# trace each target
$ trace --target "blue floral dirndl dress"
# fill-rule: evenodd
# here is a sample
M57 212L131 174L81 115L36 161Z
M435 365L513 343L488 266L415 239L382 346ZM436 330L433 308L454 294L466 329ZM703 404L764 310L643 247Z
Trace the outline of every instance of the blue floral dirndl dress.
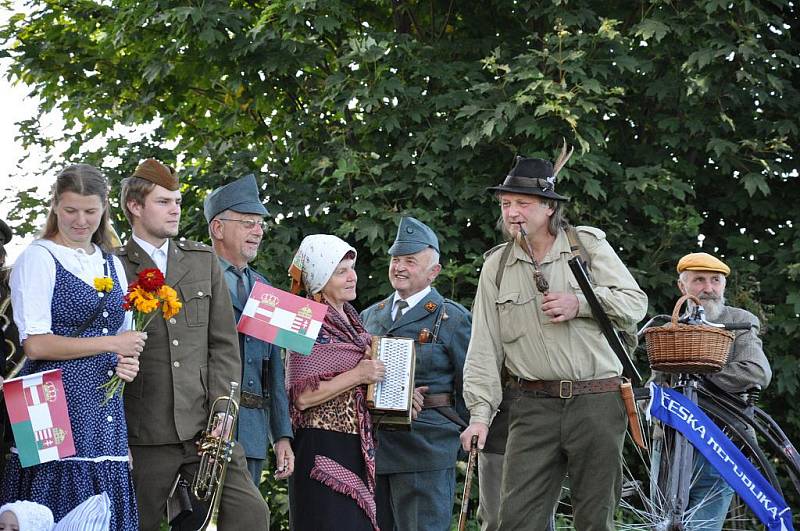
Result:
M102 353L72 360L42 361L27 360L19 375L24 375L61 368L76 452L74 456L21 469L17 455L13 454L8 462L0 496L2 503L18 500L31 500L51 508L56 522L89 497L105 491L111 500L111 531L137 531L139 527L135 493L129 467L126 420L121 396L116 396L103 406L104 390L99 388L114 374L117 361L115 353ZM55 335L72 336L96 309L102 296L108 298L102 312L79 337L95 337L115 334L124 321L123 293L110 255L104 255L106 268L114 282L113 289L107 293L100 293L64 268L54 256L56 270L55 283L51 306L52 331Z

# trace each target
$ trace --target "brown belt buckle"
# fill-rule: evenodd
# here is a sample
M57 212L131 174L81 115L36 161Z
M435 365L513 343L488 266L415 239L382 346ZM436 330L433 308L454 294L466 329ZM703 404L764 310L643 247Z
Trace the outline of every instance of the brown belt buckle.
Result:
M559 398L565 399L569 399L573 398L573 382L568 380L561 380L559 383Z

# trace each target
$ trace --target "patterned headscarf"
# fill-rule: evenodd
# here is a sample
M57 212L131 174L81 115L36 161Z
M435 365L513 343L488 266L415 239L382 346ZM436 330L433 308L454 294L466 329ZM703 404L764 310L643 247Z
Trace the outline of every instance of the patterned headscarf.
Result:
M320 292L330 278L339 263L347 253L352 252L357 257L357 251L346 242L336 236L327 234L313 234L305 237L293 259L292 263L289 269L289 274L292 278L291 291L297 295L303 286L311 296Z
M17 501L12 503L8 503L0 507L0 515L6 512L12 512L16 516L21 531L51 531L54 524L54 518L50 509L43 505L29 501Z

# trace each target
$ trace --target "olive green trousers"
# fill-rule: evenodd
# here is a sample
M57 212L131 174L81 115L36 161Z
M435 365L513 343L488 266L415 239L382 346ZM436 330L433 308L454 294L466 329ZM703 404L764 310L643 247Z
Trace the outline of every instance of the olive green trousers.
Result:
M621 457L627 423L627 417L620 394L616 392L580 395L569 399L551 398L537 392L522 391L512 400L509 415L509 430L503 472L500 512L500 527L503 531L522 530L540 531L548 528L553 509L559 499L562 483L568 474L575 527L578 531L614 531L613 516L621 495L622 475Z

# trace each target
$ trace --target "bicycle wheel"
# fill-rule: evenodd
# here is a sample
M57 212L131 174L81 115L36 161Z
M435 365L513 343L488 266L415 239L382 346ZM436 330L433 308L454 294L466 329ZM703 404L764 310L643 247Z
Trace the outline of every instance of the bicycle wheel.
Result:
M676 516L670 512L675 508L667 502L671 494L664 488L669 482L664 478L660 478L666 467L666 473L686 472L686 466L675 465L674 444L669 441L670 431L666 431L666 440L658 430L642 428L649 435L648 448L642 451L632 444L627 447L624 468L625 486L618 516L617 530L634 530L678 531L689 528L690 523L696 528L703 529L703 524L710 525L710 520L703 517L708 508L724 499L726 506L730 488L725 484L715 485L701 497L693 496L681 514ZM750 423L744 421L725 407L718 404L701 403L701 407L771 484L781 493L781 486L769 458L759 446ZM723 526L724 530L744 530L751 531L763 528L745 505L733 500ZM689 483L692 491L699 489L700 464L696 456L691 467ZM658 451L659 444L668 449L660 460L652 454ZM661 463L661 473L655 473L652 463Z

